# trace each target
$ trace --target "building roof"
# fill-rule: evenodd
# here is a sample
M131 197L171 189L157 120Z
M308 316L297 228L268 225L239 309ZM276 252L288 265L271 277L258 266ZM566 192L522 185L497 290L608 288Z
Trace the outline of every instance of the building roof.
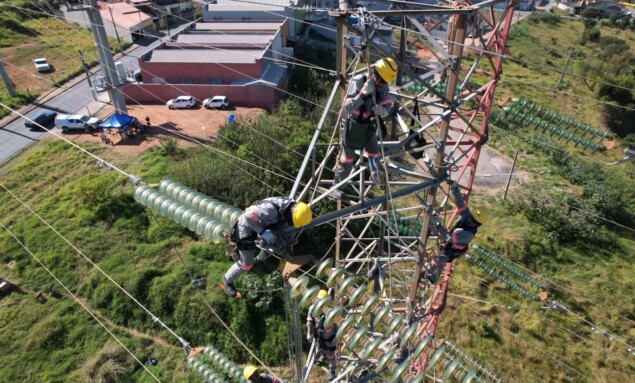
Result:
M188 33L184 34L178 34L176 42L179 43L219 45L229 45L237 47L251 48L264 48L268 46L275 35L273 34L246 34L226 33L222 34L218 33L201 33L191 34Z
M261 59L265 51L264 49L182 49L155 49L152 53L151 57L146 60L146 62L159 63L200 63L239 64L254 64L256 60Z
M293 0L267 0L267 4L260 3L256 1L251 1L221 0L217 0L217 3L211 3L207 4L207 10L210 11L218 10L227 12L228 11L272 11L279 12L284 11L286 7L292 4Z
M246 22L238 21L236 22L203 22L194 24L194 29L196 30L227 31L278 31L284 22L283 21L261 22Z
M151 16L139 10L135 7L127 3L122 2L120 3L100 3L99 4L101 8L100 12L106 28L108 28L108 21L112 22L112 19L118 27L129 30L133 27L138 26L149 20L153 20Z

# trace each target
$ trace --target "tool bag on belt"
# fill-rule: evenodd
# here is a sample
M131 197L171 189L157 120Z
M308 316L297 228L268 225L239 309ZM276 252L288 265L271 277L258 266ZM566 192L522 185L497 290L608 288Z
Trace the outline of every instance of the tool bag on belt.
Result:
M361 123L352 118L348 118L346 123L345 138L345 146L355 149L362 149L365 147L368 140L374 132L374 127L371 121L361 122Z

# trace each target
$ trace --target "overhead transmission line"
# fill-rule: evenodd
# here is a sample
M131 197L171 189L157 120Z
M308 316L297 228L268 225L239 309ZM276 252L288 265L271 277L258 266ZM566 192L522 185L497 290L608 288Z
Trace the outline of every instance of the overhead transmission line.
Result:
M498 53L464 43L460 43L440 38L436 38L434 39L457 45L478 52L492 56L498 57L509 60L516 63L519 63L560 74L564 73L564 75L584 80L598 83L621 89L634 91L635 89L611 83L598 79L594 79L568 72L563 72L562 69L554 68L522 60L518 58L508 55L502 53ZM419 31L387 23L384 20L383 24L393 27L393 28L402 30L416 34L421 34ZM480 36L475 36L475 38Z
M562 361L558 358L552 354L539 348L533 343L521 337L517 334L504 327L498 323L496 321L492 322L486 317L477 311L470 308L469 310L484 320L488 323L493 323L497 327L507 333L513 335L512 339L515 339L521 342L530 346L540 353L547 356L552 360L561 366L563 366L577 374L586 381L592 381L592 379L577 369Z
M68 289L60 279L56 277L50 269L33 253L31 251L23 242L18 239L10 229L0 222L0 226L9 233L20 246L37 261L39 265L45 269L62 287L73 299L78 304L86 311L90 314L97 323L104 328L104 329L131 357L156 381L160 383L161 381L147 368L146 364L139 360L130 349L128 349L116 335L110 331L106 325L75 295Z
M158 323L165 329L177 338L182 344L186 352L189 348L189 343L179 336L166 325L162 322L135 298L91 260L83 252L67 239L57 230L32 209L18 197L1 183L0 186L51 229L93 266L98 270L109 280L113 283L149 315L151 316L153 321ZM203 300L206 305L222 325L245 349L250 354L263 366L270 372L273 373L269 367L257 357L253 351L243 343L240 339L222 319L197 288L197 292ZM183 264L191 280L194 281L193 276L189 270L182 256L169 237L160 222L150 209L151 214L164 233ZM197 284L192 283L196 288Z

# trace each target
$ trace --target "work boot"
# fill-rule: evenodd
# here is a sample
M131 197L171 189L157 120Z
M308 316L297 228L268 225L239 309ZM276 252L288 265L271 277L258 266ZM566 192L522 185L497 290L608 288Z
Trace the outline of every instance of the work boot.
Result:
M334 380L336 378L336 374L334 370L330 370L329 373L329 382Z
M329 198L330 197L335 200L347 200L347 195L342 191L338 189L336 189L329 194Z
M235 297L237 293L237 291L233 283L234 282L229 282L223 275L222 279L225 293L230 297Z
M426 270L428 280L432 283L436 283L441 274L441 273L445 266L447 262L447 256L441 255L431 260L432 261L424 263L425 272Z
M314 360L314 364L318 365L318 366L323 364L324 362L324 357L321 355L320 355Z

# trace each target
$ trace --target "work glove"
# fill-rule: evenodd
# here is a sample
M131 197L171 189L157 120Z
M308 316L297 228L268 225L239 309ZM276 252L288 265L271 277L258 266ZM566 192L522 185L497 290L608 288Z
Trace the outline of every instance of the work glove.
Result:
M374 83L372 79L368 79L364 84L360 92L360 94L362 94L366 97L371 96L375 90L375 88Z
M271 230L265 230L259 234L262 240L268 243L273 243L275 240L275 236Z
M314 338L313 334L311 330L308 330L307 335L307 341L310 343L312 343L314 339Z
M390 111L388 108L382 105L378 104L375 104L371 109L373 113L377 116L382 116L382 117L388 114Z

